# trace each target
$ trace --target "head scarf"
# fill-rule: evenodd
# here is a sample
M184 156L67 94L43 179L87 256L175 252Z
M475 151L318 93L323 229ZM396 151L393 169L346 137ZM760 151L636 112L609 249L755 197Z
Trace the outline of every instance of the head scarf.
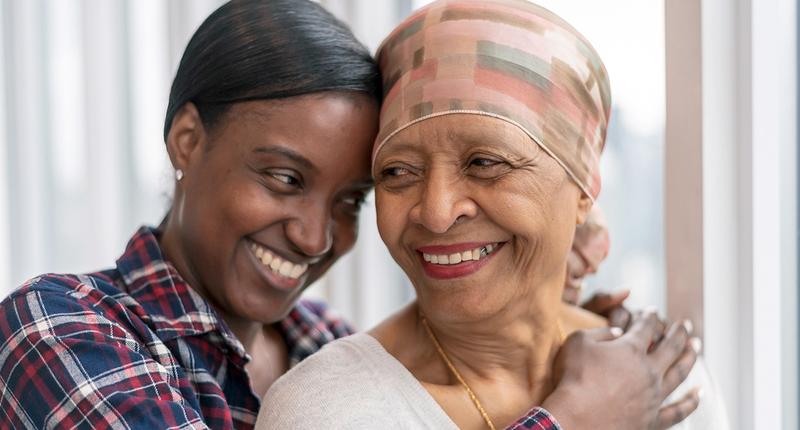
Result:
M524 0L438 0L414 13L396 28L380 46L377 56L383 78L385 97L381 110L380 129L373 152L373 163L379 151L401 130L426 119L447 114L473 114L493 117L516 125L560 164L586 195L595 200L600 190L599 156L603 148L610 111L610 88L605 68L595 50L574 28L546 9Z

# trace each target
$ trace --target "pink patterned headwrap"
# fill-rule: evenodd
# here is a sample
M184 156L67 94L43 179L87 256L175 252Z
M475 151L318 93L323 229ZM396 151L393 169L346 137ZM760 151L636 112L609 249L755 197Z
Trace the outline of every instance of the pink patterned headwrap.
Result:
M385 98L381 109L380 130L373 152L373 163L379 151L400 131L424 119L451 114L469 114L490 116L517 126L559 163L586 194L594 200L600 191L599 156L603 149L610 112L610 89L606 70L595 50L574 28L548 10L524 0L439 0L414 13L396 28L383 43L377 54L384 84Z

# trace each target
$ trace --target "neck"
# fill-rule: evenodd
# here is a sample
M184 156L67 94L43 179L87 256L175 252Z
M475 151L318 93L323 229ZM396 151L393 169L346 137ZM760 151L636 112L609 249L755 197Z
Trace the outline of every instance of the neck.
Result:
M543 399L553 388L552 365L562 341L562 331L559 320L559 309L560 297L555 294L548 298L540 294L534 299L517 301L507 309L494 313L489 317L474 321L455 321L437 317L436 313L418 312L418 330L426 339L428 335L421 318L427 319L430 328L445 353L469 385L516 385L537 400ZM435 347L429 338L422 341ZM560 294L560 289L554 290Z
M249 352L250 346L263 328L264 324L259 322L234 316L225 312L223 307L218 304L216 299L209 293L207 288L201 283L188 259L182 246L177 227L175 210L171 210L159 225L159 229L162 233L159 242L164 258L169 261L189 287L206 300L214 309L218 315Z

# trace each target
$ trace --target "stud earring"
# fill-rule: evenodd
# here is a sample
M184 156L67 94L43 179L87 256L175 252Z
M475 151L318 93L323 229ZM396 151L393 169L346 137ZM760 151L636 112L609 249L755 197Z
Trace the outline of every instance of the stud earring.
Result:
M175 179L180 182L184 176L184 172L180 169L176 169L175 172Z

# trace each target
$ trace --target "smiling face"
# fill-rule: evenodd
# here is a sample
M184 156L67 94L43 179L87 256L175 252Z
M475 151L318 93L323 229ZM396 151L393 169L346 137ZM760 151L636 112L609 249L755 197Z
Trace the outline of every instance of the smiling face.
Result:
M267 323L277 321L287 313L305 287L320 277L338 258L351 249L356 239L358 212L364 197L371 187L369 155L377 124L377 106L367 96L326 93L274 101L256 101L237 103L210 129L204 128L194 107L189 105L176 116L168 142L173 165L185 172L184 178L177 184L175 199L162 244L182 276L222 313L236 318Z
M376 196L379 231L393 257L405 271L417 290L420 306L425 313L451 320L484 318L520 304L525 306L559 301L564 280L566 256L571 244L576 222L581 222L592 203L569 178L563 168L515 125L488 116L457 114L431 118L410 126L399 133L378 153L373 170L376 176Z

